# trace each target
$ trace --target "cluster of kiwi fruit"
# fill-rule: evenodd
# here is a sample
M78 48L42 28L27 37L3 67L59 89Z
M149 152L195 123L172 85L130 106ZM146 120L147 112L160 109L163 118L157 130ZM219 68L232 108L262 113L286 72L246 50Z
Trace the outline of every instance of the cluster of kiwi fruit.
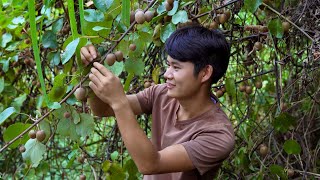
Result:
M115 61L119 62L123 61L124 56L123 55L122 51L118 50L120 51L117 51L114 53L107 54L106 58L105 59L105 63L109 65L110 66L112 66L115 62Z
M226 90L225 86L221 86L218 88L214 88L214 91L217 97L219 98L223 96L226 91Z
M217 15L216 16L212 21L211 23L206 23L205 26L206 27L212 30L213 29L217 29L219 26L219 24L223 24L227 22L231 16L231 11L229 10L216 10Z
M139 24L143 24L145 21L150 22L154 16L154 12L149 10L145 12L142 11L144 10L138 9L134 12L132 11L130 14L130 22L131 24L134 20Z
M41 142L46 138L46 134L45 134L44 130L40 130L36 131L34 130L30 130L28 134L29 138L32 139L37 139L37 141ZM23 145L19 147L19 151L22 153L26 151L26 149Z
M252 94L253 93L253 89L252 86L248 85L244 83L245 84L240 84L239 89L240 92L243 92L247 94L248 95ZM262 83L261 81L257 81L255 82L255 86L257 89L261 89L262 87Z
M244 28L245 31L262 32L260 33L268 32L268 28L267 26L259 25L245 25Z

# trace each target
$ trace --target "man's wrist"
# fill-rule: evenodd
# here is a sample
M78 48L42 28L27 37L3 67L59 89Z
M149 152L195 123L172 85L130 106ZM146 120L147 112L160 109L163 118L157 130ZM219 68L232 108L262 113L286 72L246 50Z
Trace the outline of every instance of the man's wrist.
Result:
M116 112L117 111L121 110L125 108L130 108L128 99L125 97L123 98L122 98L115 102L110 105L114 112L115 114Z

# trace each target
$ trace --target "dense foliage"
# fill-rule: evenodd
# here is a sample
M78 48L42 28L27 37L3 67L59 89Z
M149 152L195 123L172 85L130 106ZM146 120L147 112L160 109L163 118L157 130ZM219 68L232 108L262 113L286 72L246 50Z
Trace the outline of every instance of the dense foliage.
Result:
M87 87L87 74L90 67L84 67L80 59L80 48L89 43L95 44L101 55L97 59L122 79L127 94L137 92L151 85L164 82L163 75L165 69L163 44L173 31L192 22L196 22L211 29L221 29L232 46L230 63L227 73L212 89L222 102L225 111L234 125L237 141L235 149L223 165L218 175L219 179L249 179L292 178L315 179L320 177L320 77L320 0L314 0L223 0L182 0L172 2L168 0L157 1L101 0L80 1L47 0L41 1L5 0L0 2L0 142L0 178L6 179L43 177L44 178L66 178L73 179L84 175L88 178L119 179L140 179L141 175L127 153L116 125L114 118L101 118L93 116L86 100L94 95ZM137 117L142 127L150 136L150 117L145 115ZM123 52L124 60L116 59L104 61L107 55L119 51ZM86 89L84 101L77 100L74 93L80 86Z

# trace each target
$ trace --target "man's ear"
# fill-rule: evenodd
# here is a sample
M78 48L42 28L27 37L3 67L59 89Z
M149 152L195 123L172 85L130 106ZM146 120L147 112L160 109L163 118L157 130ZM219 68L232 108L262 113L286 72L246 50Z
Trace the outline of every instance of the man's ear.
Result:
M205 82L209 80L214 72L213 71L213 67L210 65L206 65L206 67L201 70L200 74L201 82Z

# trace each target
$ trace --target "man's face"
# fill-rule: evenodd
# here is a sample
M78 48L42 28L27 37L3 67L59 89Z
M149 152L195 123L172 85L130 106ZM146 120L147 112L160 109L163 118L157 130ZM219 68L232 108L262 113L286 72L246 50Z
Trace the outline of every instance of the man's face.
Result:
M199 78L194 76L194 66L195 65L190 62L183 62L176 60L172 58L168 55L167 60L167 69L164 75L165 80L166 78L166 83L168 90L167 95L171 97L173 97L179 99L191 98L199 89L201 84L201 82Z

